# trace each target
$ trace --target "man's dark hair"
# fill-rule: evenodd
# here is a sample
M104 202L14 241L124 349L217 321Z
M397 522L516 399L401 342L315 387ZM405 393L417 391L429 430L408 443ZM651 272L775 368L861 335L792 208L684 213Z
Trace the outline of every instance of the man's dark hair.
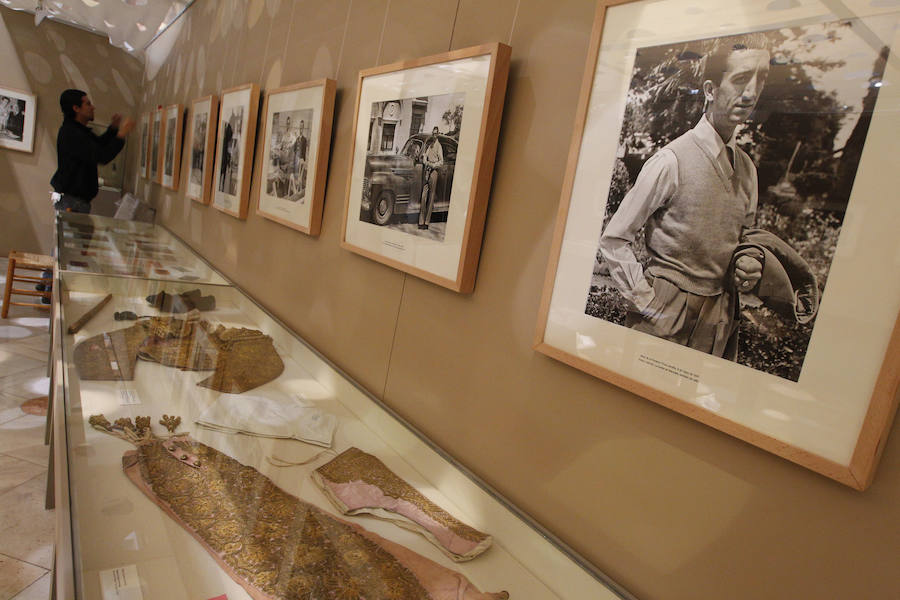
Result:
M76 115L73 106L81 106L83 97L87 95L84 91L76 89L66 89L60 96L60 106L65 118L74 119Z
M715 85L719 86L726 71L728 58L734 52L744 50L763 50L770 51L770 43L765 33L751 33L740 35L718 38L713 41L714 45L707 55L702 79L712 81Z

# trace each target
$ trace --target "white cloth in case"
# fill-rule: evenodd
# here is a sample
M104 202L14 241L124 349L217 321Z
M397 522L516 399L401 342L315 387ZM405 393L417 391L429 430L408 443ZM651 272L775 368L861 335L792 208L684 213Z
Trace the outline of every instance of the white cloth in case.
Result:
M217 431L283 439L293 439L308 443L331 448L333 435L337 425L337 417L316 407L279 392L268 392L266 396L242 394L221 394L212 405L197 418L196 423L202 427Z

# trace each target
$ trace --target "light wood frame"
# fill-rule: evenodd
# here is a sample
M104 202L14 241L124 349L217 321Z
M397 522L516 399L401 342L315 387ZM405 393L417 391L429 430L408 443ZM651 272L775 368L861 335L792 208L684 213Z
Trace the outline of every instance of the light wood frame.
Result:
M155 183L162 183L162 165L163 155L162 156L163 145L164 113L162 106L158 106L155 110L151 111L148 162L148 175L150 180ZM156 154L153 153L153 148L154 134L157 140L156 149ZM156 171L154 176L153 165L156 165ZM158 117L159 123L155 124Z
M583 78L568 158L539 311L534 346L535 350L668 408L858 490L865 490L873 481L875 469L882 453L898 406L900 383L900 314L893 323L885 323L884 332L891 331L886 340L887 344L850 460L847 465L824 457L729 419L615 371L563 350L545 341L555 283L563 251L563 244L579 160L598 63L604 23L609 8L645 0L598 0L585 70ZM841 369L841 365L833 365L835 370Z
M165 187L172 190L177 190L179 186L179 181L181 170L182 149L184 114L184 106L180 104L172 104L163 109L160 150L162 161L161 159L160 183ZM172 180L170 185L166 185L165 164L165 159L170 143L173 148ZM171 116L172 111L176 111L176 117L174 139L169 139L168 132L167 123Z
M237 194L239 205L237 211L216 204L215 178L212 183L211 200L212 205L219 210L239 219L243 220L247 219L252 170L254 159L254 149L259 108L260 88L254 82L226 89L221 93L218 118L218 124L216 130L216 154L213 173L217 173L218 165L221 165L222 144L218 143L220 133L223 127L224 105L229 94L246 90L250 92L249 106L245 106L246 112L246 128L244 137L242 141L242 150L244 159L238 182Z
M25 119L23 123L23 133L21 141L16 141L0 138L0 148L8 149L28 153L32 153L34 149L34 141L37 117L37 96L29 92L3 86L0 86L0 96L13 97L17 100L24 100L26 103Z
M359 72L350 158L350 175L348 179L340 247L420 278L461 293L471 293L474 289L490 191L509 68L511 48L503 43L492 43L367 69ZM348 241L347 232L355 163L357 133L361 111L360 104L364 86L367 78L379 75L486 55L491 57L474 161L474 169L468 196L467 213L455 278L444 277L427 270L388 257ZM415 96L415 90L398 91L398 95Z
M151 133L152 113L146 112L141 115L140 123L139 138L143 143L139 151L139 167L141 177L145 179L149 178L151 140ZM144 140L144 134L146 134L146 140Z
M313 81L284 86L267 93L262 113L263 121L261 132L261 167L259 171L259 184L256 195L256 210L259 215L278 223L312 236L318 236L321 229L325 190L327 177L336 90L336 81L331 79L321 79ZM298 223L262 209L262 198L266 183L268 149L266 144L270 121L269 108L270 99L280 94L317 87L322 87L322 102L315 108L320 116L318 132L310 131L310 141L314 135L317 141L314 170L314 189L308 190L309 206L309 224Z
M213 94L192 100L188 121L188 140L187 147L188 153L187 180L185 187L187 197L207 206L210 202L214 166L217 126L212 125L218 123L219 97ZM209 102L210 107L206 133L206 138L203 142L205 150L201 178L201 194L197 195L191 193L190 179L192 159L193 139L195 129L194 122L197 104Z

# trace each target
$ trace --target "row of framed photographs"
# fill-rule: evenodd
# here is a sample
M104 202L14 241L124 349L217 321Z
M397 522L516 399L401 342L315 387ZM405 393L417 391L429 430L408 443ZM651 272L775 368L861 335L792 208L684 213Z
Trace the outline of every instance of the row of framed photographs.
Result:
M352 160L343 225L342 247L461 293L473 291L480 250L509 66L510 46L495 43L360 71L353 138ZM324 79L275 89L266 94L259 148L254 148L260 91L254 82L222 91L221 99L210 95L192 101L187 121L186 196L244 220L249 210L254 152L262 152L254 202L259 215L310 235L317 236L321 228L336 88L335 80ZM170 189L178 189L184 107L174 103L141 116L141 174Z
M811 0L789 6L758 0L738 0L740 9L711 0L599 0L533 346L540 352L859 490L869 485L896 409L900 370L900 279L873 275L871 266L900 253L897 237L884 228L900 219L900 207L885 190L900 186L890 160L900 112L888 56L900 29L900 12L873 6L853 19L837 18L825 3ZM457 291L472 292L480 250L510 56L509 46L492 44L360 72L341 243L347 249ZM294 127L317 120L289 91L276 90L267 97L259 212L270 218L302 188ZM246 216L245 205L236 203L250 167L239 156L233 164L222 153L238 134L249 144L258 92L253 85L225 92L220 113L213 205L239 217ZM317 157L316 177L324 177L324 159Z
M256 84L251 83L225 90L220 97L211 95L195 99L191 104L187 119L187 136L183 135L184 107L176 103L142 115L140 126L141 146L140 171L142 176L169 189L178 190L181 176L182 138L187 146L185 195L195 201L212 206L239 219L247 218L260 90ZM272 91L266 97L263 137L264 158L261 183L256 200L258 214L313 236L320 230L336 83L330 78L283 87Z

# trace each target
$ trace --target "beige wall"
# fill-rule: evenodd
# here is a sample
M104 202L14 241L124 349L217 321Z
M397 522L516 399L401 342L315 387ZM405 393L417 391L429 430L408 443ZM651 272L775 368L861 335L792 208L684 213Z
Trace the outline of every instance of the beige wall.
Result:
M142 64L124 52L110 45L106 38L46 20L36 29L32 15L0 7L0 85L30 92L38 97L33 154L0 148L0 255L6 256L11 249L49 254L52 246L53 211L49 198L51 188L49 181L57 166L56 137L62 118L58 98L63 89L73 87L87 91L97 107L96 122L106 124L113 113L129 114L134 111L140 89Z
M646 599L706 599L886 598L897 592L897 533L900 523L900 434L894 431L873 486L861 494L531 351L531 344L594 10L590 0L332 0L235 2L200 0L189 10L170 57L153 80L145 82L144 106L181 102L253 80L265 88L327 76L338 79L335 128L322 234L315 240L250 213L246 223L142 181L136 188L158 205L162 221L335 362L448 451L637 596ZM512 44L512 68L477 285L473 295L462 296L339 249L357 72L364 68L495 40ZM132 154L130 183L136 181Z

